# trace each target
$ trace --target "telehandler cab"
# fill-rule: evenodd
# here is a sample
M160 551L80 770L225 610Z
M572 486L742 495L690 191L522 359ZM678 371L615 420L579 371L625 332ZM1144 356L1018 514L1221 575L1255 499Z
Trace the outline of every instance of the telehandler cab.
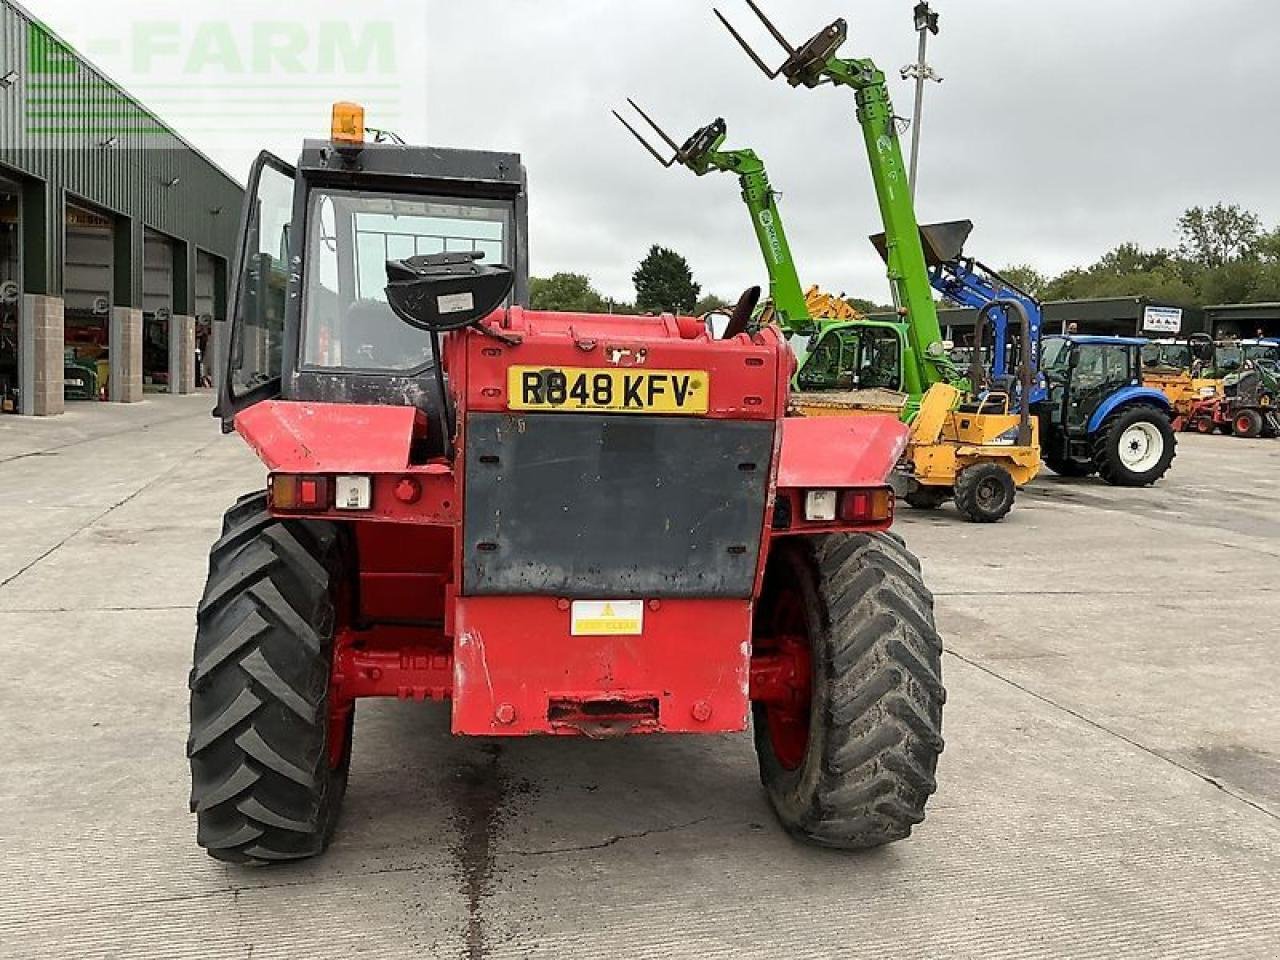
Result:
M781 824L796 837L835 848L867 848L902 838L923 818L941 748L941 646L919 563L889 529L894 501L886 479L906 443L906 427L891 417L811 419L787 417L792 356L776 327L746 330L752 303L746 296L720 340L696 317L592 315L527 311L526 179L519 155L363 142L363 111L337 106L331 140L306 142L296 166L262 153L250 174L233 290L231 343L216 414L253 447L268 471L266 489L243 496L226 514L197 616L188 747L198 842L216 859L241 863L289 860L321 853L333 833L348 778L356 701L367 696L450 702L452 733L485 736L725 733L753 727L762 783Z

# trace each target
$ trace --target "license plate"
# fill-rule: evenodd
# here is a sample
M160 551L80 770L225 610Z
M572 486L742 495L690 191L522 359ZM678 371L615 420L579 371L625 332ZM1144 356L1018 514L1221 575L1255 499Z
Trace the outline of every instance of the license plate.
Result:
M706 414L709 407L709 377L707 371L689 370L655 370L514 366L508 372L509 408L515 410L584 411L694 415Z

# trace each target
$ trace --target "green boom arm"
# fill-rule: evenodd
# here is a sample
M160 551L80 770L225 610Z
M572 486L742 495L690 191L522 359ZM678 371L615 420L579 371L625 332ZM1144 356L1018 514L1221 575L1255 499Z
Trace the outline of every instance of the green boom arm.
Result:
M777 194L772 188L763 162L752 149L720 150L727 136L725 121L720 118L699 130L680 147L633 101L629 101L633 107L676 152L671 159L664 158L624 119L615 111L615 115L660 163L669 168L678 162L700 177L714 170L737 175L766 267L769 280L769 293L779 325L789 333L812 333L815 325L808 312L805 298L777 204Z
M841 18L798 49L791 47L752 0L746 1L790 55L779 69L770 69L720 13L716 14L759 67L771 78L783 76L791 86L813 88L826 83L853 89L885 233L888 275L896 308L905 313L909 351L914 355L903 359L904 387L909 394L918 395L935 383L955 380L955 374L942 347L942 336L893 113L883 73L868 59L842 59L836 55L847 36L847 24Z
M683 164L699 176L713 170L736 174L767 269L770 295L775 307L777 320L784 330L795 333L811 332L813 324L809 317L804 294L777 204L777 195L771 186L764 163L754 151L749 149L723 151L719 149L725 138L724 122L720 119L710 126L719 130L713 147L701 156L692 156Z

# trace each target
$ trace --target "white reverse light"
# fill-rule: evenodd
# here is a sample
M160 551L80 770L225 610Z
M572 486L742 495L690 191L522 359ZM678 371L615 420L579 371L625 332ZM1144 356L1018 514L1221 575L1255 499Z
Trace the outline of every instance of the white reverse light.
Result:
M837 492L833 490L811 490L806 493L805 506L805 518L809 521L834 521L836 517L837 503Z
M371 480L369 476L357 475L340 475L335 478L335 508L341 510L368 510L371 505Z

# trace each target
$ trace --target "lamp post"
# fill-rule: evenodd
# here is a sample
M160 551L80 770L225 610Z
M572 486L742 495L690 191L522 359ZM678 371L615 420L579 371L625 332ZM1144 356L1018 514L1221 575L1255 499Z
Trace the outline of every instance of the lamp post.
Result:
M930 33L937 35L939 31L939 15L931 10L929 1L923 0L916 4L913 11L914 27L919 36L918 58L916 63L903 67L900 72L902 79L915 79L915 104L912 122L912 132L909 182L912 198L915 197L922 118L924 86L927 79L940 83L942 79L927 63L927 40Z

